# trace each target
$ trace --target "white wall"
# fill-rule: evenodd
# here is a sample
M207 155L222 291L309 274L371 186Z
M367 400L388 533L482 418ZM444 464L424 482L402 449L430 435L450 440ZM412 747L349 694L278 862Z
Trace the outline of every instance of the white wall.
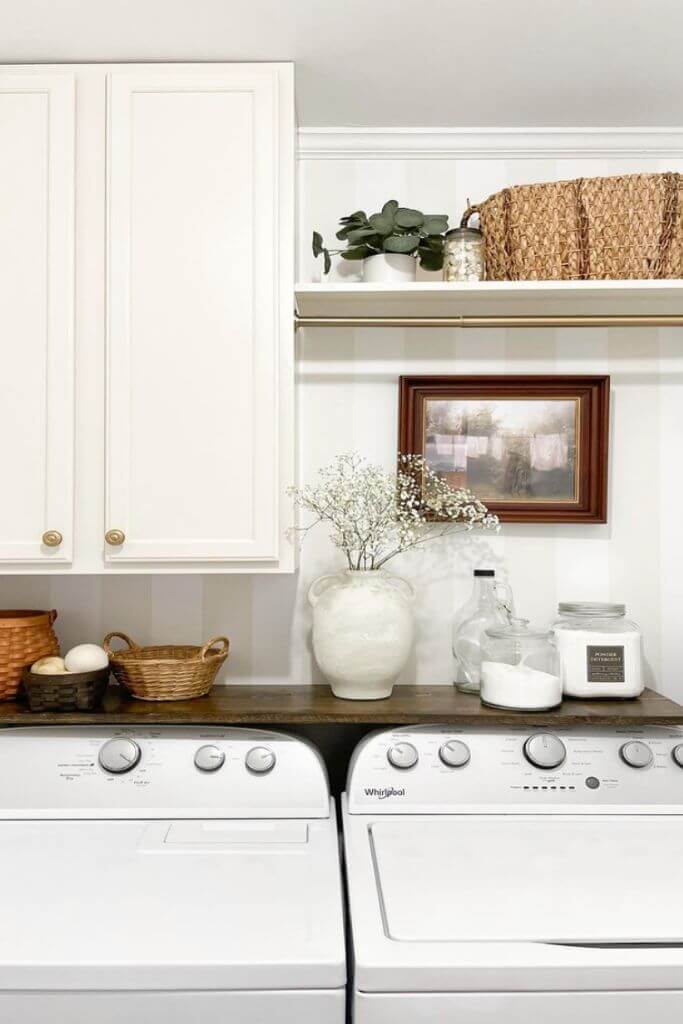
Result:
M0 62L178 61L296 61L299 118L302 125L424 125L677 124L683 83L680 41L683 30L683 9L678 0L654 0L626 3L622 0L554 0L480 0L469 4L452 0L285 0L37 0L0 0Z
M469 593L471 569L478 564L495 564L514 587L518 611L535 620L551 619L559 599L623 600L644 631L649 682L674 697L683 698L683 634L679 622L683 591L679 451L683 431L683 334L680 330L622 329L430 331L369 329L352 331L326 329L308 332L298 340L298 406L300 478L306 480L340 450L357 449L390 468L396 455L397 377L403 373L610 373L613 387L609 524L602 526L507 525L498 537L460 540L393 564L418 587L419 641L403 681L436 684L450 682L449 625L454 609ZM224 631L232 638L232 653L222 678L226 681L303 682L320 679L310 653L305 593L312 578L338 564L324 533L309 537L297 577L233 577L1 578L0 603L6 606L55 606L61 614L57 624L64 644L102 637L108 629L122 629L141 641L200 641ZM442 154L418 158L337 158L318 152L300 163L300 279L312 279L317 272L308 243L314 226L331 240L337 217L361 206L370 211L391 197L431 212L448 212L455 221L467 204L509 183L668 168L683 171L681 158L623 159L564 154L556 159L509 158L463 159Z

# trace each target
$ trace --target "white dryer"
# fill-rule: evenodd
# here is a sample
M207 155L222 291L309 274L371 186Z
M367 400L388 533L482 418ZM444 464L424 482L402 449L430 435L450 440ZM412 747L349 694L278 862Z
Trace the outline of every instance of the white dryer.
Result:
M165 727L130 730L105 727L8 729L0 732L0 861L2 881L0 944L0 1021L10 1024L93 1024L226 1024L261 1024L268 1019L283 1024L343 1024L345 1008L345 961L342 896L337 831L325 770L317 751L299 738L248 729Z
M531 1021L580 1024L679 1024L683 1019L683 731L676 728L545 730L422 727L378 733L364 740L354 754L342 807L354 965L353 1016L355 1024L424 1024L449 1020L464 1024L527 1024Z

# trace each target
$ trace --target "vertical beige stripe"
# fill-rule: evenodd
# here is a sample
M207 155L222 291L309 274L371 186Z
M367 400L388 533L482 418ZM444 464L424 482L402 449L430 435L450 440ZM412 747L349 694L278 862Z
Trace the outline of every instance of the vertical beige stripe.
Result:
M612 495L610 510L610 587L612 600L625 602L629 612L643 627L647 680L650 684L660 682L661 621L659 613L660 521L658 510L661 459L660 455L659 376L657 334L655 330L610 329L609 334L609 363L613 392Z
M252 604L253 577L238 575L208 575L203 577L202 608L202 635L207 639L217 635L227 635L230 640L230 655L219 674L218 682L245 683L252 681L253 675L252 631L254 627Z
M683 477L680 452L683 439L683 404L681 360L683 330L679 329L659 330L659 346L661 373L658 391L661 459L659 477L659 489L648 503L641 498L644 513L641 530L648 530L648 519L658 520L660 532L659 587L659 619L661 627L660 673L658 683L661 690L679 701L683 700L683 634L681 612L683 608L683 532L680 527L683 504ZM648 571L657 577L657 566L653 563Z
M151 578L150 597L150 633L155 643L182 643L199 644L208 639L203 633L203 577L198 574L155 576Z
M56 627L60 640L62 650L65 654L74 645L86 642L101 644L104 636L109 628L103 623L102 604L103 580L97 576L57 576L49 579L50 591L50 605L58 610L58 617Z
M102 619L105 632L121 631L129 635L132 640L141 644L148 644L152 642L151 627L151 596L153 576L137 575L102 576Z

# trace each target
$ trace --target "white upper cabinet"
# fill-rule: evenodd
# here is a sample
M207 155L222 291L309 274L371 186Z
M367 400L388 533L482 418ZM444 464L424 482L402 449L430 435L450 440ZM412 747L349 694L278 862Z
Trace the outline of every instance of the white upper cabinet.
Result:
M72 74L26 73L0 70L0 419L0 446L2 453L2 500L0 504L0 563L69 563L73 549L74 368L74 82Z
M210 70L113 72L108 81L108 137L107 528L125 534L122 545L106 545L106 557L113 561L277 560L279 545L279 434L280 424L279 353L281 345L291 349L290 324L282 324L278 285L282 271L278 242L282 228L289 237L285 216L280 225L281 126L291 133L291 111L283 124L278 98L278 76L270 67L239 67ZM284 172L289 182L290 154L285 152ZM291 294L282 279L289 308Z
M12 93L12 73L3 73L0 106L0 195L12 195L11 204L0 203L0 278L4 373L0 385L0 424L17 501L0 507L0 567L9 571L56 570L55 559L67 560L62 572L292 571L294 552L284 536L293 514L285 493L294 476L293 399L293 323L294 116L292 66L285 64L111 65L18 70L18 94ZM71 476L73 411L72 364L74 86L76 99L76 487ZM64 536L58 548L41 547L41 535L52 528ZM75 531L69 514L75 500Z

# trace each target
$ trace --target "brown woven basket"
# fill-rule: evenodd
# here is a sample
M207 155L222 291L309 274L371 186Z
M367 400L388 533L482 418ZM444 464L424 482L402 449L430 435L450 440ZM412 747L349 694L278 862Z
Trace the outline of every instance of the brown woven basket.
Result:
M42 711L93 710L99 707L107 687L110 671L108 666L102 669L86 672L49 675L34 674L26 667L22 677L23 687L31 711L38 712Z
M542 184L513 186L493 195L480 205L469 207L462 220L465 227L473 213L478 212L485 245L486 275L487 280L575 280L679 278L683 276L683 174L668 172L656 174L640 174L601 178L588 178Z
M59 644L52 626L57 616L57 611L23 610L0 610L0 702L15 699L21 681L23 670L41 657L49 655L59 655Z
M111 632L104 638L103 646L109 657L111 668L118 682L136 698L150 701L181 700L205 695L212 687L218 670L228 656L229 642L225 636L213 638L201 647L192 645L166 645L141 647L135 643L124 633ZM114 651L109 642L116 636L129 645L127 650ZM223 644L222 649L215 649L218 644Z

